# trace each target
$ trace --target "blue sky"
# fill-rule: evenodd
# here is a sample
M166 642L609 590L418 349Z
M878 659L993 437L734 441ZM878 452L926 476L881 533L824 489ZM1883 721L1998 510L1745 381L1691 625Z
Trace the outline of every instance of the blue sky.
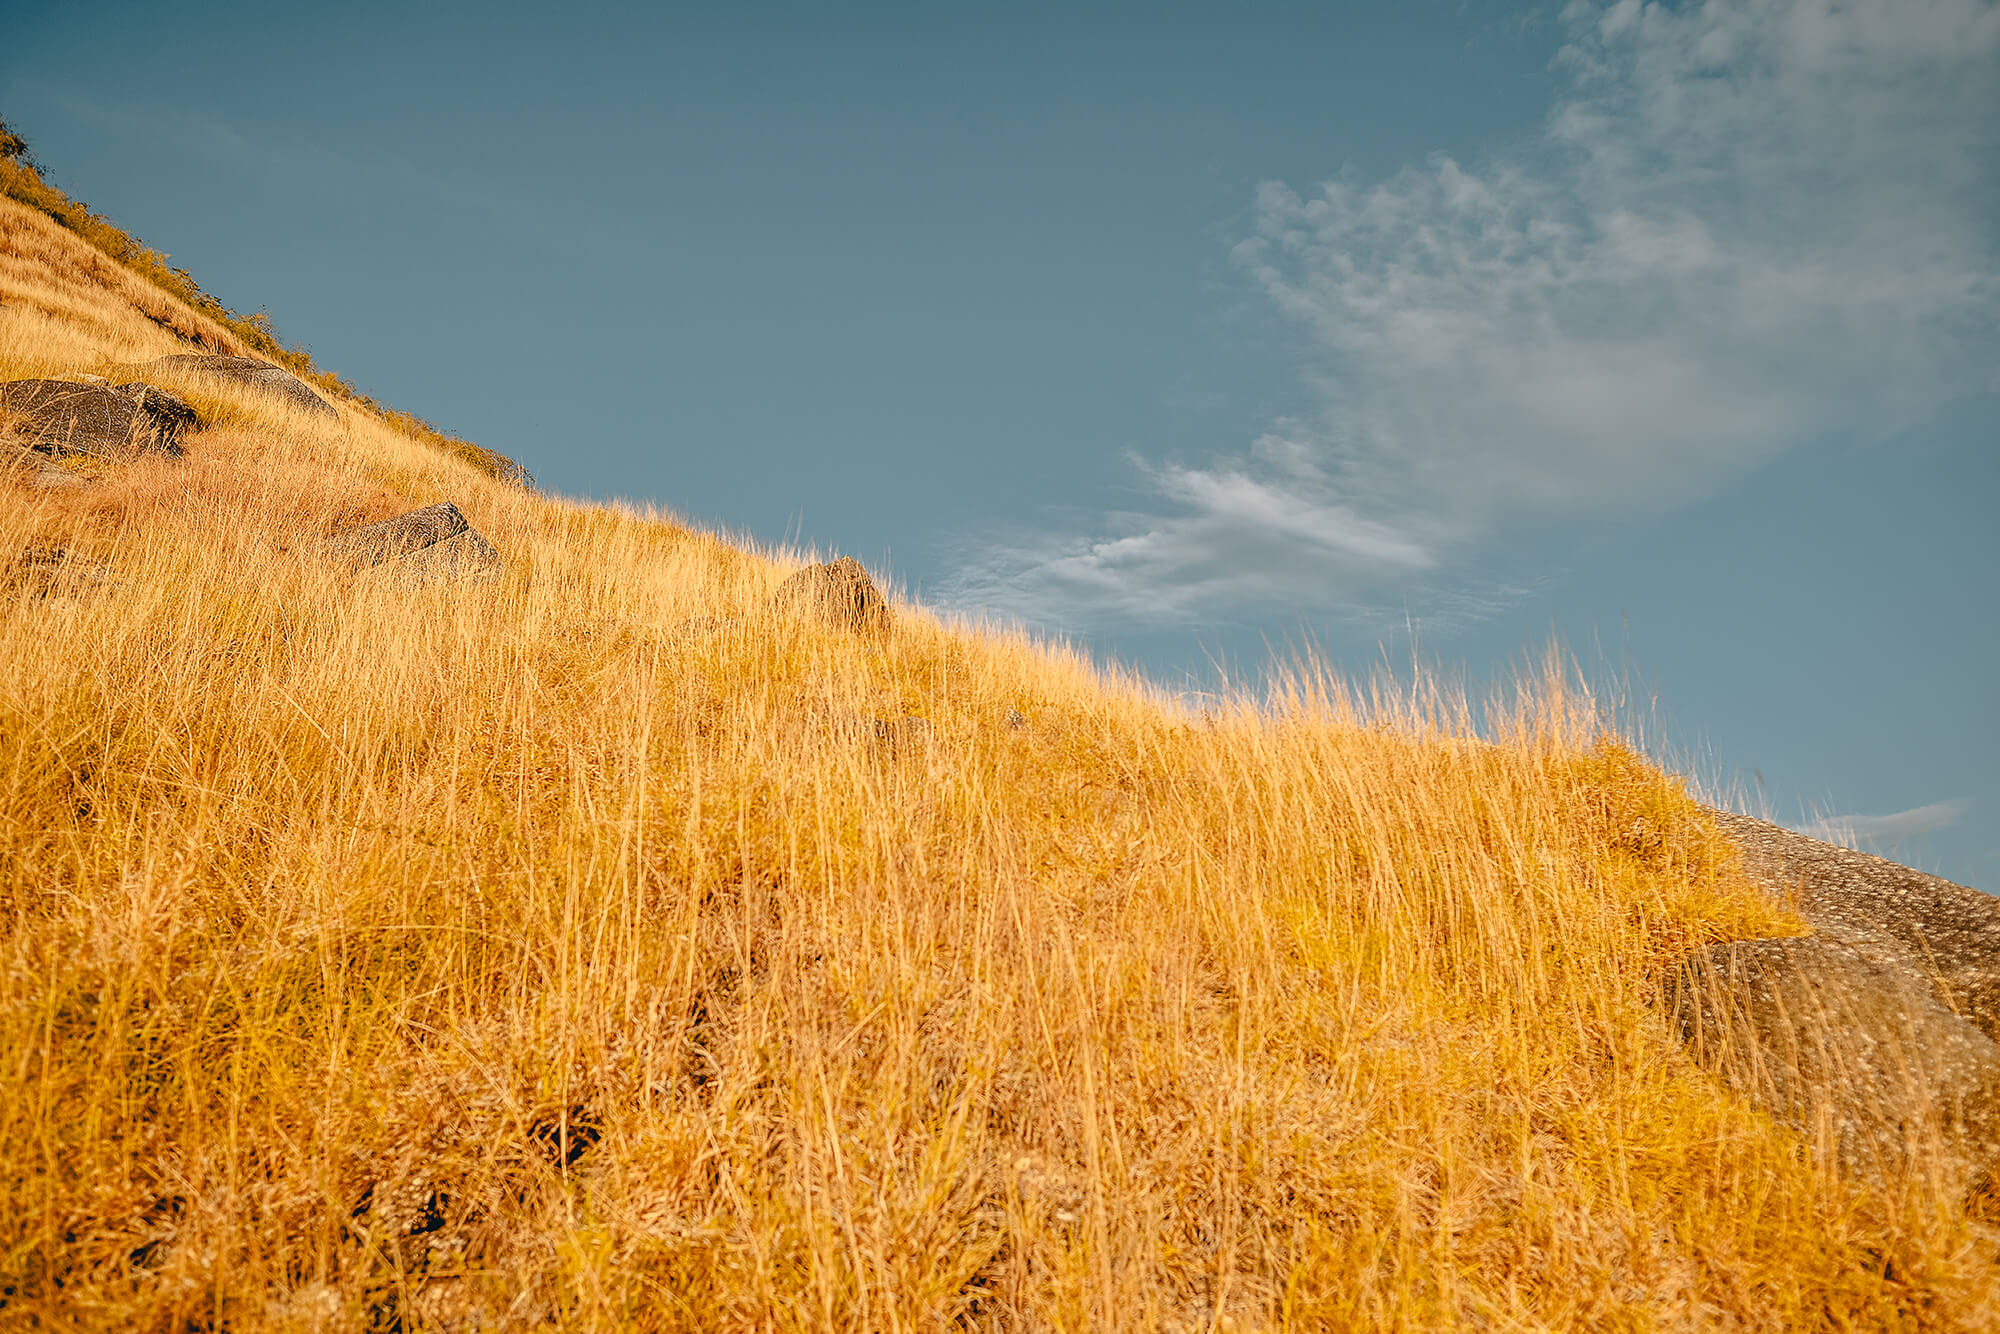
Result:
M1484 683L1558 636L1596 670L1625 678L1660 734L1709 779L1742 785L1779 817L1999 891L2000 467L2000 6L1985 0L1736 0L1515 6L1406 2L1208 7L577 6L281 7L0 4L0 113L26 133L56 180L376 395L523 460L553 491L658 502L702 524L859 555L932 604L1033 622L1189 691L1255 676L1270 647L1309 641L1350 674L1423 658Z

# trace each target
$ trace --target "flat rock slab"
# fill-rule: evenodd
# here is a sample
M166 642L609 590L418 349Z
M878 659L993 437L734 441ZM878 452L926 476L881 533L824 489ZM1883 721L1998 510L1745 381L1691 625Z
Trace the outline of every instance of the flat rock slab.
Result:
M2000 1042L2000 898L1865 853L1846 849L1745 816L1711 811L1712 818L1739 849L1746 873L1769 893L1793 899L1801 916L1822 936L1854 946L1875 958L1936 982L1942 1000L1990 1038Z
M20 418L29 447L52 456L71 454L126 460L150 450L180 456L179 435L201 427L200 419L188 404L158 388L138 383L115 385L36 379L0 383L0 406Z
M461 511L452 502L442 502L329 539L323 550L355 569L393 563L398 574L419 583L490 579L496 577L504 561L483 535L472 529Z
M1673 1011L1683 1039L1701 1064L1787 1122L1833 1150L1843 1167L1879 1178L1929 1144L1942 1148L1964 1189L2000 1160L2000 1046L1940 1004L1925 981L1839 941L1811 936L1718 944L1688 957L1669 984Z
M206 354L178 354L158 359L148 365L182 371L193 371L236 383L246 384L283 397L295 406L318 415L337 417L335 409L308 385L280 366L254 358Z
M771 600L773 608L783 613L816 619L858 630L879 629L887 624L888 606L860 563L851 557L843 557L831 562L807 566L785 579Z

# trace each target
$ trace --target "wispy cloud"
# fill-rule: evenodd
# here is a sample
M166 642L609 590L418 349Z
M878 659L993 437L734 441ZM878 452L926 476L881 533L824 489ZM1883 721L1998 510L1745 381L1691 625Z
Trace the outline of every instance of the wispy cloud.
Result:
M1275 181L1258 188L1251 227L1232 253L1242 272L1310 341L1317 412L1278 424L1246 450L1191 464L1139 463L1151 507L1099 517L1086 537L1029 532L971 551L949 597L1037 620L1159 623L1270 609L1321 613L1449 575L1472 544L1523 518L1686 500L1788 447L1836 433L1888 434L1952 397L1994 385L2000 309L1994 240L2000 154L2000 6L1984 0L1716 0L1673 7L1572 3L1559 64L1567 83L1539 139L1503 160L1474 168L1442 155L1376 182L1341 177L1304 192Z
M1839 815L1820 818L1802 827L1801 832L1832 841L1847 843L1866 842L1877 843L1890 842L1947 828L1957 823L1971 806L1970 798L1956 798L1886 815Z

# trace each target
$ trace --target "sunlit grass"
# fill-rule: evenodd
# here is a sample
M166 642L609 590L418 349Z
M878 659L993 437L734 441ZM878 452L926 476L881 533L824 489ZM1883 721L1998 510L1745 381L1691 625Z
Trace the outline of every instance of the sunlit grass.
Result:
M1991 1325L1995 1237L1915 1179L1871 1187L1834 1181L1783 1131L1690 1066L1655 1003L1668 964L1700 943L1800 929L1753 893L1683 787L1601 732L1600 710L1558 664L1490 708L1482 745L1465 701L1425 684L1350 686L1308 662L1263 691L1197 714L1063 649L901 608L888 634L860 636L771 614L766 600L796 558L734 546L656 515L575 505L510 489L357 410L329 426L251 393L176 382L211 422L182 464L137 463L81 493L5 493L0 553L59 544L114 565L120 586L81 597L0 595L0 1317L97 1327L283 1329L557 1324L567 1329L1978 1328ZM0 272L0 376L52 373L175 350L116 286L45 260L76 241L10 213ZM418 591L316 559L325 532L449 497L508 558L496 584ZM870 724L910 715L929 726L884 745Z

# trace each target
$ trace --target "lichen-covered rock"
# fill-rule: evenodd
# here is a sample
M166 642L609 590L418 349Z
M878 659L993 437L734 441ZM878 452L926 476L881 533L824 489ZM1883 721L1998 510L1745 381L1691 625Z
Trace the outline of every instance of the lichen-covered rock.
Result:
M54 456L77 454L117 460L134 457L150 450L177 456L182 453L177 437L202 425L190 405L158 388L136 382L112 386L61 380L37 379L0 383L0 406L19 421L16 429L30 448Z
M398 576L420 583L487 580L496 577L504 562L488 540L470 525L454 503L442 502L337 536L324 545L326 553L356 569L393 562Z
M1843 1166L1866 1175L1883 1176L1935 1148L1964 1188L2000 1161L2000 1045L1940 1004L1926 982L1895 964L1839 941L1809 936L1718 944L1688 957L1669 983L1669 1006L1685 1042L1701 1064L1833 1153Z
M1772 895L1793 905L1815 934L1808 937L1743 941L1714 946L1685 958L1668 987L1680 1032L1698 1058L1736 1088L1799 1128L1848 1168L1882 1176L1937 1149L1961 1185L1994 1177L2000 1151L2000 900L1904 866L1729 812L1708 812L1738 849L1745 874Z
M771 601L774 608L783 613L818 619L856 630L879 629L887 624L887 605L860 562L846 556L831 562L807 566L784 580Z
M180 371L192 371L268 391L307 411L328 417L338 416L335 409L321 396L290 372L279 366L255 358L205 354L177 354L156 360L149 365Z

